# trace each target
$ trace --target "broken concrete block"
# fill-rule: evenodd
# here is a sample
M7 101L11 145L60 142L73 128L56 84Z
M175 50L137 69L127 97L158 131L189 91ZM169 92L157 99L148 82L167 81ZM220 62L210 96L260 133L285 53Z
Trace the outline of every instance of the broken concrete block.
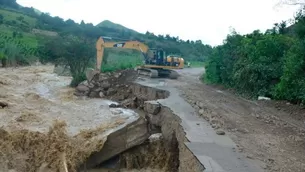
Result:
M156 115L161 111L161 104L157 102L145 102L144 109L147 113L151 114Z
M81 168L82 169L83 169L85 165L87 168L91 168L96 166L125 151L135 146L139 145L143 143L148 139L150 135L147 128L147 121L143 118L137 118L139 119L118 130L108 135L107 140L101 150L90 155L90 156L87 160L86 164L83 164Z

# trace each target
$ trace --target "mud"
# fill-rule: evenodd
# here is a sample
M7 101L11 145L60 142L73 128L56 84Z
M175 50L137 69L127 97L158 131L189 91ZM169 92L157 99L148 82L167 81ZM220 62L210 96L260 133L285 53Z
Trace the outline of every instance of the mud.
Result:
M120 114L111 109L108 104L115 103L105 99L89 99L85 97L78 97L74 95L74 89L68 87L71 77L59 77L53 73L53 66L31 66L29 67L0 69L1 74L0 79L0 100L1 104L0 111L1 120L0 155L1 171L5 172L10 170L14 170L18 172L45 171L62 171L65 165L69 171L76 171L79 166L86 161L91 154L102 149L109 133L117 130L127 124L137 120L140 116L133 111L122 109Z

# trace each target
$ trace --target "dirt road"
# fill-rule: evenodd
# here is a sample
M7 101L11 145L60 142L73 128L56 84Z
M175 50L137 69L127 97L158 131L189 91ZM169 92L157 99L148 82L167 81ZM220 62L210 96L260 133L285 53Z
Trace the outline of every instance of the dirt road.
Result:
M213 128L220 128L224 130L226 134L230 136L239 147L238 151L246 154L247 158L257 160L265 171L272 172L305 172L305 110L301 108L285 102L265 101L250 101L239 97L235 95L230 91L204 84L199 81L200 75L204 72L204 68L192 68L180 70L181 77L176 81L171 80L169 83L181 90L183 97L197 110L199 115L209 121Z

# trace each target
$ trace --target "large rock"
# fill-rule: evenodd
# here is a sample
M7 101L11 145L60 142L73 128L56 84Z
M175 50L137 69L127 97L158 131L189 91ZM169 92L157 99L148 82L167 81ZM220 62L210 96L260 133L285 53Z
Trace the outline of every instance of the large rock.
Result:
M136 102L137 98L135 97L133 98L131 98L123 100L120 104L124 107L132 108L136 108Z
M103 89L107 89L111 87L111 84L107 81L103 81L100 83L100 87L105 88Z
M91 82L94 77L95 76L100 73L99 71L92 69L88 69L86 72L86 77L89 82Z
M87 86L81 84L77 86L76 89L78 91L82 92L86 92L90 90L91 89Z
M116 93L118 92L114 89L113 88L109 88L107 91L106 95L109 96L111 96L115 94Z

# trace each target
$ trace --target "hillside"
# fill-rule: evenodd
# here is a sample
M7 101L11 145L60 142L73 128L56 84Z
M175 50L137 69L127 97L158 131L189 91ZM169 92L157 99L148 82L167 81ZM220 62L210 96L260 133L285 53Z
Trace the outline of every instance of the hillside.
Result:
M56 52L59 47L56 45L46 47L46 43L50 43L53 39L57 39L57 43L53 44L58 44L58 40L65 41L77 38L84 41L89 42L93 50L95 50L95 45L94 44L98 37L105 36L126 39L130 39L142 41L152 48L163 48L168 54L180 54L188 61L204 61L208 58L212 51L212 47L208 45L204 45L199 41L182 40L177 37L166 35L155 35L149 31L145 34L139 33L133 30L107 20L102 22L96 26L90 23L84 23L83 21L79 24L70 19L66 21L59 17L51 17L48 13L39 12L39 10L32 8L23 7L17 4L15 0L12 1L2 0L0 2L0 27L2 31L0 34L0 48L2 52L1 54L4 54L11 59L18 59L24 63L31 63L32 60L39 57L42 62L51 61L57 61L60 55ZM120 49L119 53L123 58L136 56L135 60L141 58L139 53L132 51L121 51ZM118 51L107 50L106 56L118 56ZM122 65L126 67L127 66L136 65L133 58L131 59L129 64ZM137 60L138 64L142 60ZM11 53L13 52L18 52L17 54Z

